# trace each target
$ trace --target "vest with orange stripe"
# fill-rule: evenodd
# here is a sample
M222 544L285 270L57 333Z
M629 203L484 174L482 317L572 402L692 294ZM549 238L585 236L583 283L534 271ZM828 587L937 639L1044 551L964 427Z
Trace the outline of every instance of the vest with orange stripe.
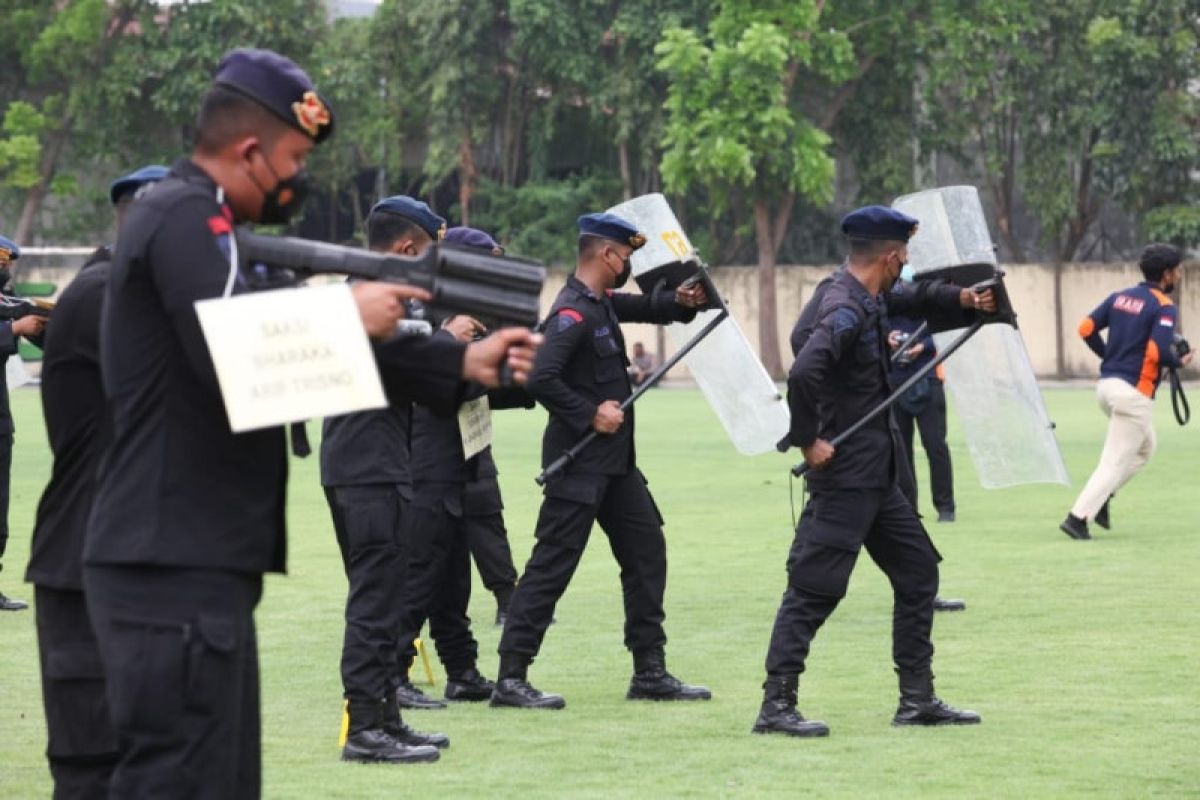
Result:
M1148 397L1153 398L1161 377L1162 367L1179 366L1171 346L1177 323L1177 309L1167 295L1151 283L1145 282L1112 294L1080 322L1079 332L1091 349L1102 358L1100 378L1121 378ZM1107 339L1101 337L1100 332L1108 329Z

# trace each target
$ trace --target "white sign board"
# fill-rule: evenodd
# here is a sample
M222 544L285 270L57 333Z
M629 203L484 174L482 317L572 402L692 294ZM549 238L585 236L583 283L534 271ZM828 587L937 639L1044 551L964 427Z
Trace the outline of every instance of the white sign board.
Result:
M468 460L491 445L493 436L489 401L486 395L473 400L463 403L458 410L458 420L464 455L464 460Z
M6 366L6 379L7 389L10 391L26 384L32 380L25 366L23 361L19 355L12 355L7 359Z
M349 287L341 283L315 287L271 291L200 301L194 305L211 354L232 430L241 432L315 418L384 407L386 403L375 360Z

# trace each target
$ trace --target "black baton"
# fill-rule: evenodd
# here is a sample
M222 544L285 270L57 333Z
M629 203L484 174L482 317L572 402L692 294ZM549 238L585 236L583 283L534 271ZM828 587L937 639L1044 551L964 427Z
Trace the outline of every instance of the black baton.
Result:
M890 395L850 427L835 437L830 443L835 448L891 406L910 388L919 380L923 378L943 362L971 337L980 330L985 323L984 319L978 319L931 361L919 370ZM807 461L802 461L791 468L791 474L796 477L802 476L810 469Z
M690 340L668 359L653 373L627 398L619 404L620 411L625 411L643 394L659 382L667 373L719 324L729 317L728 308L722 308L721 312L711 320ZM574 445L546 468L535 478L535 482L540 486L567 466L594 440L600 435L594 428L586 434Z

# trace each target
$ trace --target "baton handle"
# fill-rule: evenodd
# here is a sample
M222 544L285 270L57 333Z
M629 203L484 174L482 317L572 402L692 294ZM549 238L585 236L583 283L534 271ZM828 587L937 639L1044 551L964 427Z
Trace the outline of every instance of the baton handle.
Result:
M724 308L711 320L690 340L667 360L654 372L628 397L619 404L619 409L623 412L631 406L647 391L661 381L664 376L713 330L729 316L729 311ZM599 435L597 431L591 430L574 445L548 466L534 479L537 485L544 486L547 481L568 465Z
M847 429L833 438L830 442L834 449L891 406L918 381L923 378L948 358L963 344L982 328L985 321L978 319L931 361L919 370L884 400ZM791 468L791 474L796 477L801 477L810 469L807 461L802 461Z

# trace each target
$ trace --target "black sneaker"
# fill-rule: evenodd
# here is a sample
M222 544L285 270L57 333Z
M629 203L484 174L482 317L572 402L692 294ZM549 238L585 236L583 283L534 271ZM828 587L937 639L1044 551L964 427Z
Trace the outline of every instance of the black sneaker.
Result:
M954 523L956 518L955 511L951 509L952 510L938 510L938 523Z
M965 601L960 599L946 599L939 597L935 597L934 602L934 611L962 611L966 609Z
M490 702L490 707L510 707L536 709L558 710L565 707L565 700L561 695L544 693L538 690L525 680L520 678L508 678L497 681Z
M477 669L471 668L449 678L444 691L445 700L474 702L490 700L496 684L480 674Z
M1078 540L1090 540L1091 538L1086 521L1079 518L1069 513L1063 522L1059 526L1060 530L1072 538Z
M395 691L395 698L400 708L414 710L422 710L443 709L448 706L444 701L427 696L418 688L410 682L405 681Z
M16 611L28 609L28 604L24 601L7 597L7 596L0 592L0 611Z

